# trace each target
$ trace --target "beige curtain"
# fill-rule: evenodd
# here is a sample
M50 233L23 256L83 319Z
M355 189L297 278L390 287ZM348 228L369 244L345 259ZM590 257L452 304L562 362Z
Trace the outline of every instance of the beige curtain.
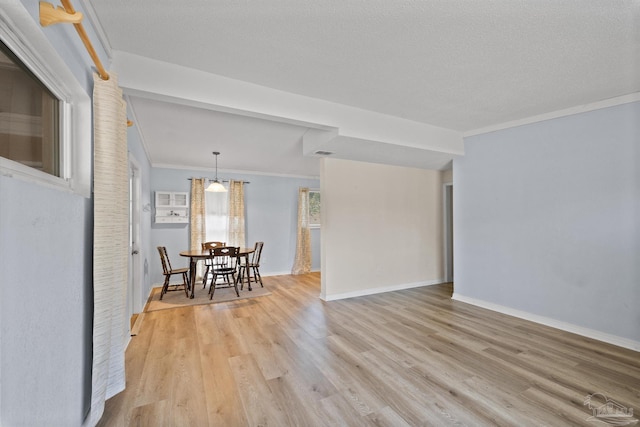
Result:
M296 275L309 273L311 270L311 240L309 224L309 188L300 188L298 198L298 213L297 236L296 253L294 263L292 270L292 274Z
M205 195L204 191L205 183L205 178L192 178L191 183L191 192L190 196L191 200L190 205L190 249L195 250L200 249L202 244L206 238L205 215Z
M227 244L230 246L246 247L245 234L245 222L244 199L244 183L241 181L237 181L231 180L229 190L229 238Z
M124 358L129 326L126 317L126 299L128 283L129 237L129 197L126 105L122 98L122 92L117 83L117 76L113 73L108 81L103 80L94 73L93 111L94 121L94 218L93 276L94 298L92 384L91 408L88 420L89 425L95 426L102 416L105 401L125 388L125 363Z
M206 183L204 178L192 178L191 182L190 205L190 250L197 250L201 249L201 245L206 239L205 198L205 194L204 190ZM203 267L202 263L198 263L196 271L196 277L201 278L203 274Z

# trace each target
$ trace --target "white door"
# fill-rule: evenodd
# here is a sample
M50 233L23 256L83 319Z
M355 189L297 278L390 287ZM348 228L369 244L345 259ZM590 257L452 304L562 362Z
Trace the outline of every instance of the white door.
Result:
M128 277L127 308L128 319L137 312L140 306L139 297L141 293L140 260L139 250L140 228L140 173L138 165L133 158L130 158L129 183L129 252L130 256L129 260ZM128 326L131 323L127 322Z

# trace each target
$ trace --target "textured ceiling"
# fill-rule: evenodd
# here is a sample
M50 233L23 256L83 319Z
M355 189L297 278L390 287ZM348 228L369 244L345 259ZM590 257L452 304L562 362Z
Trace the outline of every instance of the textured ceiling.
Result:
M285 1L187 0L179 2L163 0L88 0L111 48L289 92L327 100L464 132L640 91L640 1L636 0L502 0L490 1L468 0L414 1L384 0L289 0Z

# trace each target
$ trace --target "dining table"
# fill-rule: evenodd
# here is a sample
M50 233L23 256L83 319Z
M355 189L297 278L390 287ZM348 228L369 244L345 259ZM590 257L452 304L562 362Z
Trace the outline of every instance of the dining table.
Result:
M193 250L186 250L179 253L180 256L189 258L190 282L189 280L190 288L190 298L193 299L194 297L195 284L197 267L197 262L203 260L210 258L210 253L208 249L204 250L198 249ZM239 262L241 258L244 258L246 265L249 265L249 260L250 256L255 250L255 248L244 248L240 247L237 256ZM248 290L252 292L251 281L251 268L246 268L248 284ZM240 279L239 274L235 281Z

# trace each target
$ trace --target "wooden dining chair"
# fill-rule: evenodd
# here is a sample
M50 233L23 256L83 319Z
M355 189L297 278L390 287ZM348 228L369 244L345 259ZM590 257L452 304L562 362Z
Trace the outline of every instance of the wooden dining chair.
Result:
M209 249L211 249L217 247L226 246L226 244L225 242L213 241L208 241L210 242L205 242L201 244L202 249L203 251Z
M162 246L158 246L157 248L159 252L163 269L163 273L165 277L159 300L162 300L164 294L170 290L168 286L174 286L172 290L177 290L182 286L187 297L189 296L188 292L189 288L189 268L185 268L173 269L170 262L167 252L166 247ZM170 280L172 275L182 275L183 283L170 285Z
M251 254L248 265L246 262L240 265L240 276L239 280L241 284L241 288L242 290L244 285L243 278L246 273L249 289L251 289L250 282L250 275L247 270L250 269L252 270L255 278L254 283L260 283L261 287L263 287L263 285L259 270L260 264L261 253L265 242L256 242L254 248L254 252Z
M212 241L208 241L210 242L205 242L201 244L202 252L216 247L222 247L226 246L226 242ZM207 280L209 276L212 266L209 259L205 259L205 272L203 276L203 290L207 284Z
M215 247L209 250L212 269L212 279L209 291L210 299L212 299L216 288L229 287L234 287L237 296L239 297L239 293L238 289L236 276L237 272L237 261L239 249L238 247L228 247ZM223 283L218 284L217 278L223 278Z

